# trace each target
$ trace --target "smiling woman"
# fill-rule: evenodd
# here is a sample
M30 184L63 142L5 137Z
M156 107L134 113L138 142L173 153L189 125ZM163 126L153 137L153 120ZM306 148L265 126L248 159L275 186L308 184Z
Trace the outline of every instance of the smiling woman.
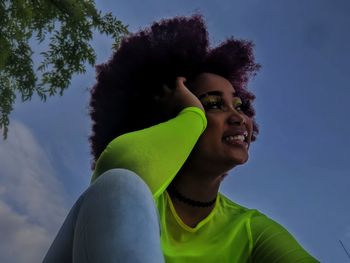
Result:
M208 124L206 129L199 139L195 148L201 148L192 154L193 158L197 152L201 154L197 158L201 161L201 166L206 172L214 169L213 173L214 177L230 170L235 166L245 163L248 159L248 149L251 142L253 131L253 123L252 118L246 115L244 109L241 98L235 95L235 90L230 82L226 79L218 75L210 73L201 73L195 80L193 84L193 88L192 92L200 99L204 107Z
M258 128L252 103L255 97L247 88L248 79L260 68L254 61L251 42L231 38L215 48L209 48L206 28L202 16L197 15L190 17L179 17L155 23L150 27L124 39L119 49L107 63L98 67L98 81L91 91L91 116L94 123L91 139L92 151L94 157L92 183L72 209L43 262L135 262L200 263L289 262L319 262L304 250L286 229L258 211L240 206L219 192L220 183L230 170L248 161L250 144L256 139Z

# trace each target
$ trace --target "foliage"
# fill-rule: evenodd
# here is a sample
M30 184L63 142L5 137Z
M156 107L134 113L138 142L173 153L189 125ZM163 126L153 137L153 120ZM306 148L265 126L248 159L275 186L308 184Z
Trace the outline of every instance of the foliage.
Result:
M104 14L97 10L93 0L0 0L0 129L3 129L3 135L6 140L9 122L9 115L13 109L16 96L20 95L22 101L30 100L33 94L37 94L44 102L48 96L62 95L65 89L69 86L72 75L76 73L81 74L85 72L87 64L94 65L97 56L89 43L95 31L112 36L115 41L114 48L118 47L121 39L128 32L126 27L110 13ZM32 52L30 45L33 41L48 44L48 50L41 53L42 59L36 71L33 69Z

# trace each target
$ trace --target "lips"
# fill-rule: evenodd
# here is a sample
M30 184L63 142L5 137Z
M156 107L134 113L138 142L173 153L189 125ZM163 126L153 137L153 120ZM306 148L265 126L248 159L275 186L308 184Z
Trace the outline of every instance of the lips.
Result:
M237 139L223 139L223 142L228 145L231 146L242 146L246 148L247 150L248 146L248 143L245 141L244 141Z
M230 130L225 132L223 137L222 138L223 142L226 144L234 146L240 145L238 146L243 146L246 148L248 148L248 132L245 130Z

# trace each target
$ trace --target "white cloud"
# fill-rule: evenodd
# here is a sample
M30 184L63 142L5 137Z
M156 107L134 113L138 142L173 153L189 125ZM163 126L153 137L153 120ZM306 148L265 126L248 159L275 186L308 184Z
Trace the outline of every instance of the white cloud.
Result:
M8 205L0 200L0 230L1 236L0 247L0 258L1 262L13 263L18 262L40 262L42 259L44 251L52 238L48 230L41 226L29 222L28 218L24 215L21 215L15 211Z
M15 263L22 263L40 262L53 239L67 212L64 200L65 194L62 185L55 177L55 173L45 152L27 127L20 123L12 120L9 135L6 141L0 140L0 251L0 262Z

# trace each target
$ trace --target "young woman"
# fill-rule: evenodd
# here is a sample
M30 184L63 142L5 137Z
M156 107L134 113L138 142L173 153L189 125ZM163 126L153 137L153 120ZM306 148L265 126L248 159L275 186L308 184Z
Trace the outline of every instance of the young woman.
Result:
M286 229L258 211L240 206L219 192L221 182L231 169L247 162L250 144L255 140L258 132L253 105L254 95L247 90L247 82L260 66L254 62L251 42L231 38L215 48L209 48L206 28L201 16L195 15L191 17L179 17L155 23L150 27L124 39L119 49L107 63L98 67L98 81L92 90L91 104L91 115L93 122L93 133L90 139L94 156L92 184L75 204L45 258L44 262L165 262L170 263L243 262L318 262L302 248Z

